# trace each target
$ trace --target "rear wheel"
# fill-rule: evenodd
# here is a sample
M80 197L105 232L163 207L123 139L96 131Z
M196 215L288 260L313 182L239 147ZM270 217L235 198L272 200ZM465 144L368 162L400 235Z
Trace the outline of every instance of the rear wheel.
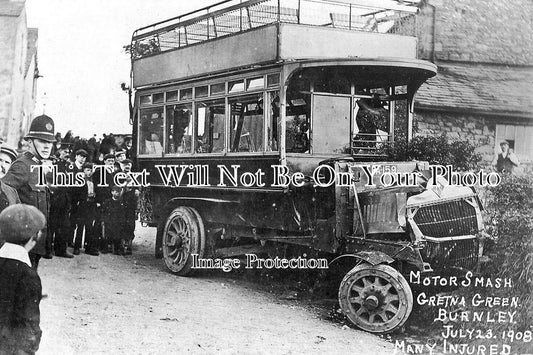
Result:
M162 245L163 257L166 265L171 272L182 276L190 273L193 265L193 255L197 254L199 259L204 257L205 241L205 231L201 217L195 209L189 207L181 206L173 210L168 216L163 230L162 241Z
M412 310L413 302L412 292L409 285L403 276L395 269L387 265L372 265L364 263L355 267L346 274L340 285L338 296L341 310L354 325L366 331L376 333L385 333L390 332L402 326L408 318Z

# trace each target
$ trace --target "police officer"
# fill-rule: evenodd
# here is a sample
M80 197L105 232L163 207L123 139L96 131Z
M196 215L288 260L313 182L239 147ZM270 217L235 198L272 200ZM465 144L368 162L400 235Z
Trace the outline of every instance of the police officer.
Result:
M30 125L29 131L24 138L28 141L29 148L15 161L3 179L3 182L16 189L22 203L32 205L38 208L48 220L48 213L50 205L50 195L47 185L38 186L39 180L39 173L38 169L32 169L32 166L38 166L43 164L43 160L49 159L50 157L53 145L56 140L54 133L54 121L49 117L44 114L33 119ZM51 254L46 252L46 244L47 228L45 227L42 232L43 235L29 254L32 266L36 271L41 257L52 258Z
M4 177L14 161L16 160L18 155L15 149L4 143L0 145L0 178ZM20 203L20 199L16 190L10 186L4 183L0 179L0 212L8 206L13 204Z

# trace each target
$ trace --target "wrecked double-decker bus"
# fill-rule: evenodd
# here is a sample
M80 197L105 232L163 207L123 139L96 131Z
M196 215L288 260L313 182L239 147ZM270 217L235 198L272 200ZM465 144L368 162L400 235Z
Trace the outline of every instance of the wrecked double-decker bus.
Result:
M477 234L481 229L480 207L472 189L426 185L423 172L429 168L426 162L389 162L383 152L384 145L394 142L408 142L412 134L413 99L418 88L437 72L434 64L416 59L417 41L414 33L417 8L390 1L387 7L365 7L346 1L253 0L224 2L134 31L131 44L132 84L135 93L132 114L136 168L149 172L151 185L141 191L142 221L157 228L156 257L162 257L170 271L182 276L194 271L197 258L224 258L272 252L272 246L295 245L310 248L328 257L330 264L339 260L352 263L337 292L342 313L355 325L369 332L384 333L402 327L413 307L413 295L404 275L410 270L427 271L458 267L470 268L477 262Z

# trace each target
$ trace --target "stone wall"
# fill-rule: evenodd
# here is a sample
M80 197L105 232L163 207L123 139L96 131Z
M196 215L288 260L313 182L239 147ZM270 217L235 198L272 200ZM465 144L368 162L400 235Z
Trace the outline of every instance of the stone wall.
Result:
M496 123L481 116L457 114L445 112L432 112L428 111L420 112L415 112L414 119L414 136L438 136L445 133L450 140L466 140L476 147L476 151L483 156L482 166L486 167L490 166L494 155Z
M484 168L490 168L491 163L498 148L496 140L496 124L502 124L501 120L491 117L474 114L442 112L417 109L414 115L413 136L438 136L445 133L450 141L459 140L464 141L468 141L476 148L476 152L482 156L481 166ZM521 167L516 171L525 172L529 172L533 170L533 161L529 161L521 160ZM528 124L521 120L512 120L510 119L505 121L506 124Z
M507 0L503 1L469 0L426 0L426 4L422 6L418 19L419 57L425 59L448 60L474 62L499 63L519 65L533 65L533 4L531 0Z
M13 146L17 146L21 136L21 130L28 117L33 114L35 98L32 93L34 89L33 70L37 64L35 60L30 64L32 70L27 78L26 66L28 47L28 31L26 23L26 13L24 7L18 16L4 15L0 15L0 138ZM28 99L32 102L25 100L29 93Z

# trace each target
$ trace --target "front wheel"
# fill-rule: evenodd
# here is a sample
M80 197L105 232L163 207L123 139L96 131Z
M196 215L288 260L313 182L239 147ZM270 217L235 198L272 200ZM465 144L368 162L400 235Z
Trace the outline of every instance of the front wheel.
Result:
M205 240L205 232L202 219L200 215L197 211L190 207L180 206L173 210L168 216L163 230L162 241L162 245L163 257L166 265L170 271L178 275L184 276L190 273L193 265L193 255L198 255L198 258L204 258Z
M409 285L403 276L395 269L387 265L372 265L364 263L356 266L346 274L340 285L338 296L341 310L354 325L366 331L376 333L388 333L402 326L408 318L412 310L413 304L413 296Z

